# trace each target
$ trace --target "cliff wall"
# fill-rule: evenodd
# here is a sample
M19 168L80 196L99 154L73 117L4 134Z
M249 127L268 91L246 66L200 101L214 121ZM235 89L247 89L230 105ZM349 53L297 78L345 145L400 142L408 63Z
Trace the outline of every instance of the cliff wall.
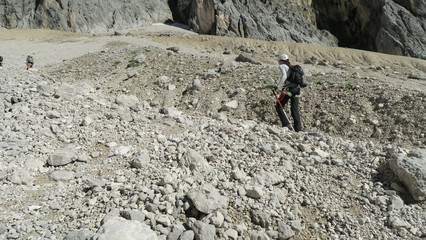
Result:
M68 31L94 33L142 26L156 22L173 21L189 25L190 29L198 33L258 39L272 41L302 42L322 45L347 47L426 59L426 5L423 0L379 0L375 1L365 0L127 0L123 1L113 0L35 0L0 0L0 28L45 28Z

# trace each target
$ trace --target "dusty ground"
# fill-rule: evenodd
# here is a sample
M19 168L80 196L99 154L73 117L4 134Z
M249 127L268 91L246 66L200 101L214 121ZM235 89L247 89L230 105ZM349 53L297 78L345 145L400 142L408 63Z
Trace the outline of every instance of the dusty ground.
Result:
M274 108L274 98L267 86L277 81L279 73L275 59L278 54L285 53L289 54L293 62L302 65L308 77L310 87L304 88L301 106L303 130L307 132L323 132L333 136L352 139L425 148L424 132L426 127L425 98L426 81L407 78L414 71L426 71L426 61L417 59L339 48L332 48L313 45L263 41L198 35L175 27L157 25L142 29L125 31L121 34L85 35L43 30L0 30L0 55L4 56L4 67L0 73L12 70L17 73L27 74L24 63L26 54L35 55L35 70L58 81L69 82L89 81L91 86L101 89L112 97L121 93L135 94L141 100L157 106L169 105L194 114L207 115L220 118L224 113L230 118L254 119L279 126ZM239 53L248 51L263 64L258 65L233 61ZM240 104L236 110L224 111L222 105L234 99ZM342 176L353 174L337 171L329 176L336 176L333 182L325 178L324 183L334 182L338 186ZM304 60L312 58L329 62L327 66L306 64ZM191 87L194 79L200 79L203 89L195 91ZM144 63L131 65L134 58L142 54L146 56ZM315 222L315 212L304 215L306 222ZM168 76L167 83L157 83L158 76ZM307 230L299 239L310 238ZM169 135L180 129L170 127ZM170 47L179 47L177 52L166 49ZM229 63L228 73L222 70ZM131 72L136 72L136 76L128 77ZM223 54L228 48L232 54Z
M239 107L228 114L238 118L248 118L278 124L274 108L274 97L265 87L276 82L279 76L275 58L282 53L288 53L293 63L302 64L310 84L303 92L301 111L304 131L319 131L344 138L368 140L385 143L400 144L407 146L425 146L425 105L426 79L417 80L408 78L409 74L416 71L426 72L426 61L418 59L340 48L334 48L315 45L278 42L269 42L253 40L211 36L201 36L177 27L161 25L155 25L141 29L135 29L113 34L85 35L46 30L0 30L0 54L5 58L3 71L10 69L21 69L25 71L25 58L29 53L35 57L35 69L51 76L60 81L78 81L90 79L97 82L98 87L113 94L124 92L135 94L140 98L155 104L172 105L184 110L215 116L222 112L222 104L237 99ZM236 63L232 61L243 51L251 54L263 64ZM169 77L170 83L177 88L173 90L155 83L156 78L163 75ZM145 54L148 58L143 65L129 67L129 63L138 54ZM198 78L202 79L204 91L188 91L192 81ZM314 64L307 64L305 60L312 58L329 63L325 66ZM228 73L219 73L224 63L230 63L231 69ZM127 80L128 71L136 71L138 75ZM166 49L170 47L178 47L177 53ZM229 49L231 54L224 54L225 49ZM208 73L209 68L215 74Z

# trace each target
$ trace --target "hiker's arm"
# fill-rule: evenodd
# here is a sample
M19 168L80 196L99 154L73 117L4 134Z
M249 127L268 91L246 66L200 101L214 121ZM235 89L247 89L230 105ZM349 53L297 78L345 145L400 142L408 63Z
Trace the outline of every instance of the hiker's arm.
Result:
M278 84L277 85L277 89L281 89L282 88L284 83L287 78L287 76L286 69L284 67L280 67L281 75L281 77Z

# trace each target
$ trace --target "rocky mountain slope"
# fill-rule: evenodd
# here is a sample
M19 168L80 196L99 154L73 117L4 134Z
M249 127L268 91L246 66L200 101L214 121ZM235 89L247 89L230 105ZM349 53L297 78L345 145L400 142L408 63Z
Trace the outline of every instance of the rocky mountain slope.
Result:
M26 33L0 36L4 48L5 66L0 71L1 90L0 119L1 123L0 208L0 237L6 239L123 239L241 239L384 239L420 239L426 237L423 174L426 155L424 148L424 101L426 64L423 60L359 51L302 44L274 43L254 40L195 35L197 34L167 30L125 31L114 35L96 36ZM278 127L273 107L274 98L267 87L279 77L275 55L288 52L293 62L301 64L307 72L310 85L303 90L302 106L303 132L298 133ZM41 54L35 56L37 69L26 71L19 57L35 49ZM396 174L406 168L399 168L398 163L408 164L415 172L419 164L419 179L408 179ZM19 43L30 35L34 36L31 46ZM249 62L234 61L241 54L246 55Z
M349 1L321 0L309 1L279 0L257 1L181 0L152 0L148 1L136 0L122 1L106 0L101 2L92 0L88 1L50 0L37 1L19 0L1 0L0 5L0 27L11 29L16 28L44 28L77 32L95 33L144 26L157 22L176 22L186 24L196 33L277 41L314 43L319 45L348 47L426 59L426 8L423 1L396 0L390 1L385 0L375 1L364 0L360 1Z

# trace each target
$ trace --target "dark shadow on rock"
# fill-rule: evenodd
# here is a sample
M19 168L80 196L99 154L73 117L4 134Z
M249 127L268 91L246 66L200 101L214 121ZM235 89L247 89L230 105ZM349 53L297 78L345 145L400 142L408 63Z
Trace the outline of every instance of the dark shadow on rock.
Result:
M419 202L413 199L413 198L403 184L393 172L390 167L388 162L383 162L385 163L381 164L377 170L377 174L373 175L372 177L372 181L375 182L381 182L384 189L387 190L394 190L401 198L404 202L406 204L416 204Z

